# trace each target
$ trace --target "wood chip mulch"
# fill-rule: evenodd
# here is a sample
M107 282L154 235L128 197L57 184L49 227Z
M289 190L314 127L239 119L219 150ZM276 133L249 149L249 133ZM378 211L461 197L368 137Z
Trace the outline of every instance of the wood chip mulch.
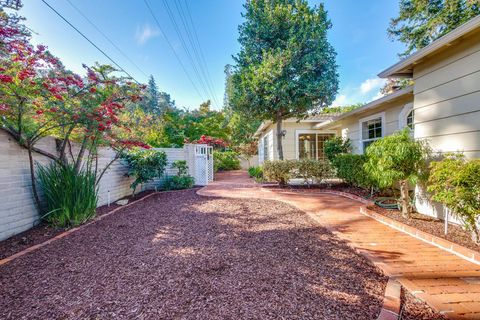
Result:
M0 242L0 260L6 258L30 247L41 243L65 231L67 229L53 227L45 223L40 223L40 224L28 230ZM97 217L109 212L120 206L114 203L113 203L109 206L105 205L97 208L96 213ZM139 199L153 192L154 191L146 191L135 194L134 198L130 196L122 198L131 201Z
M276 201L203 198L190 190L174 194L158 194L108 217L51 244L0 267L0 319L102 319L107 318L176 319L374 319L381 308L386 279L376 268L325 229L318 227L301 212L285 204Z
M415 297L406 290L402 288L401 295L401 312L399 320L428 320L432 319L439 320L446 320L446 317L435 312L427 305L422 301Z

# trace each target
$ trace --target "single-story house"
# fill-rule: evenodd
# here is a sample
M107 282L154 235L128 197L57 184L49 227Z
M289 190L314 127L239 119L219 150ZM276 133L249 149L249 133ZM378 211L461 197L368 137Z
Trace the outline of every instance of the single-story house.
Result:
M480 158L480 15L466 23L383 71L378 76L382 78L410 78L415 82L412 86L394 92L354 110L329 119L296 123L290 136L285 135L284 154L286 159L302 158L303 154L297 150L303 150L298 137L302 130L322 135L327 133L348 138L352 141L355 153L363 153L369 144L378 139L405 127L411 127L412 135L417 139L426 139L434 151L439 153L454 152L461 152L468 158ZM272 124L266 127L262 124L257 133L260 140L259 154L261 159L275 159L270 150L270 140L276 138ZM422 190L416 187L416 208L421 212L443 218L443 209L430 203ZM264 157L265 152L261 150L265 145L262 140L270 134L271 138L265 139L268 143L268 157ZM289 130L286 125L287 135Z
M324 159L323 148L323 142L336 135L336 131L328 129L320 130L315 128L316 125L331 121L339 114L320 114L315 116L311 116L306 119L300 120L293 118L282 121L282 133L283 139L282 143L284 156L285 159L300 159L304 158L315 159ZM278 160L277 144L278 138L276 125L270 121L264 121L256 131L255 136L259 140L258 149L258 158L259 164L266 160Z

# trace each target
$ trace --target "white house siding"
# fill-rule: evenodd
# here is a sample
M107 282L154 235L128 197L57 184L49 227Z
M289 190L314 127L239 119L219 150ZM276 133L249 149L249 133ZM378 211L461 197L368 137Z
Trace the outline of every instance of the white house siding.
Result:
M430 58L426 59L415 66L413 76L415 81L414 92L415 127L415 137L427 139L434 151L443 153L448 152L463 152L467 158L480 158L480 33L460 40L455 44ZM428 197L422 189L417 187L416 194L416 206L420 212L441 218L445 217L445 211L443 207L428 201Z
M381 105L374 109L364 111L340 121L339 125L336 125L338 135L350 139L353 147L353 152L357 154L362 153L362 149L360 143L360 125L359 123L360 119L374 115L384 113L385 117L385 124L384 135L390 135L401 129L399 120L401 112L406 105L411 103L412 97L408 95L400 99Z
M444 153L458 151L463 152L467 158L480 158L480 33L477 34L466 39L461 39L459 43L430 58L423 61L414 68L414 81L415 137L428 139L432 148L436 151Z

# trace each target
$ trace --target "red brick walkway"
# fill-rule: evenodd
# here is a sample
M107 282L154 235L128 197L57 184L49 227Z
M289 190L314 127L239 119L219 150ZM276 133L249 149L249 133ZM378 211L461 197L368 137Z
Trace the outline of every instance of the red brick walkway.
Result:
M268 190L257 185L243 171L236 171L217 175L215 182L197 192L205 196L215 196L239 198L259 198L279 200L290 204L304 211L320 224L329 228L339 237L346 240L354 247L366 256L388 275L395 278L405 287L417 297L425 301L434 309L452 319L480 319L480 265L472 263L439 248L421 241L363 215L359 211L362 204L354 200L336 195L323 193L300 193Z

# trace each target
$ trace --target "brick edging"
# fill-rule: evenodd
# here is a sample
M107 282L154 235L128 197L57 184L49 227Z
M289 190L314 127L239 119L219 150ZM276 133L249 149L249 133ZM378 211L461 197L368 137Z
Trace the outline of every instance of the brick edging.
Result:
M97 217L90 221L84 224L61 233L45 241L27 248L12 255L0 260L0 266L12 261L28 253L32 252L45 246L69 235L88 226L105 218L113 214L114 213L133 205L142 201L154 195L177 192L186 190L173 190L171 191L167 191L153 192L141 198L127 204L123 206L118 207L102 215Z
M401 305L401 286L399 282L392 278L389 278L385 290L384 298L382 308L378 317L377 316L377 320L396 320L399 318Z
M360 208L360 213L376 220L383 224L409 235L424 242L428 243L446 251L454 254L470 262L480 265L480 253L460 245L418 229L388 217L375 212L375 211L368 209L365 205Z

